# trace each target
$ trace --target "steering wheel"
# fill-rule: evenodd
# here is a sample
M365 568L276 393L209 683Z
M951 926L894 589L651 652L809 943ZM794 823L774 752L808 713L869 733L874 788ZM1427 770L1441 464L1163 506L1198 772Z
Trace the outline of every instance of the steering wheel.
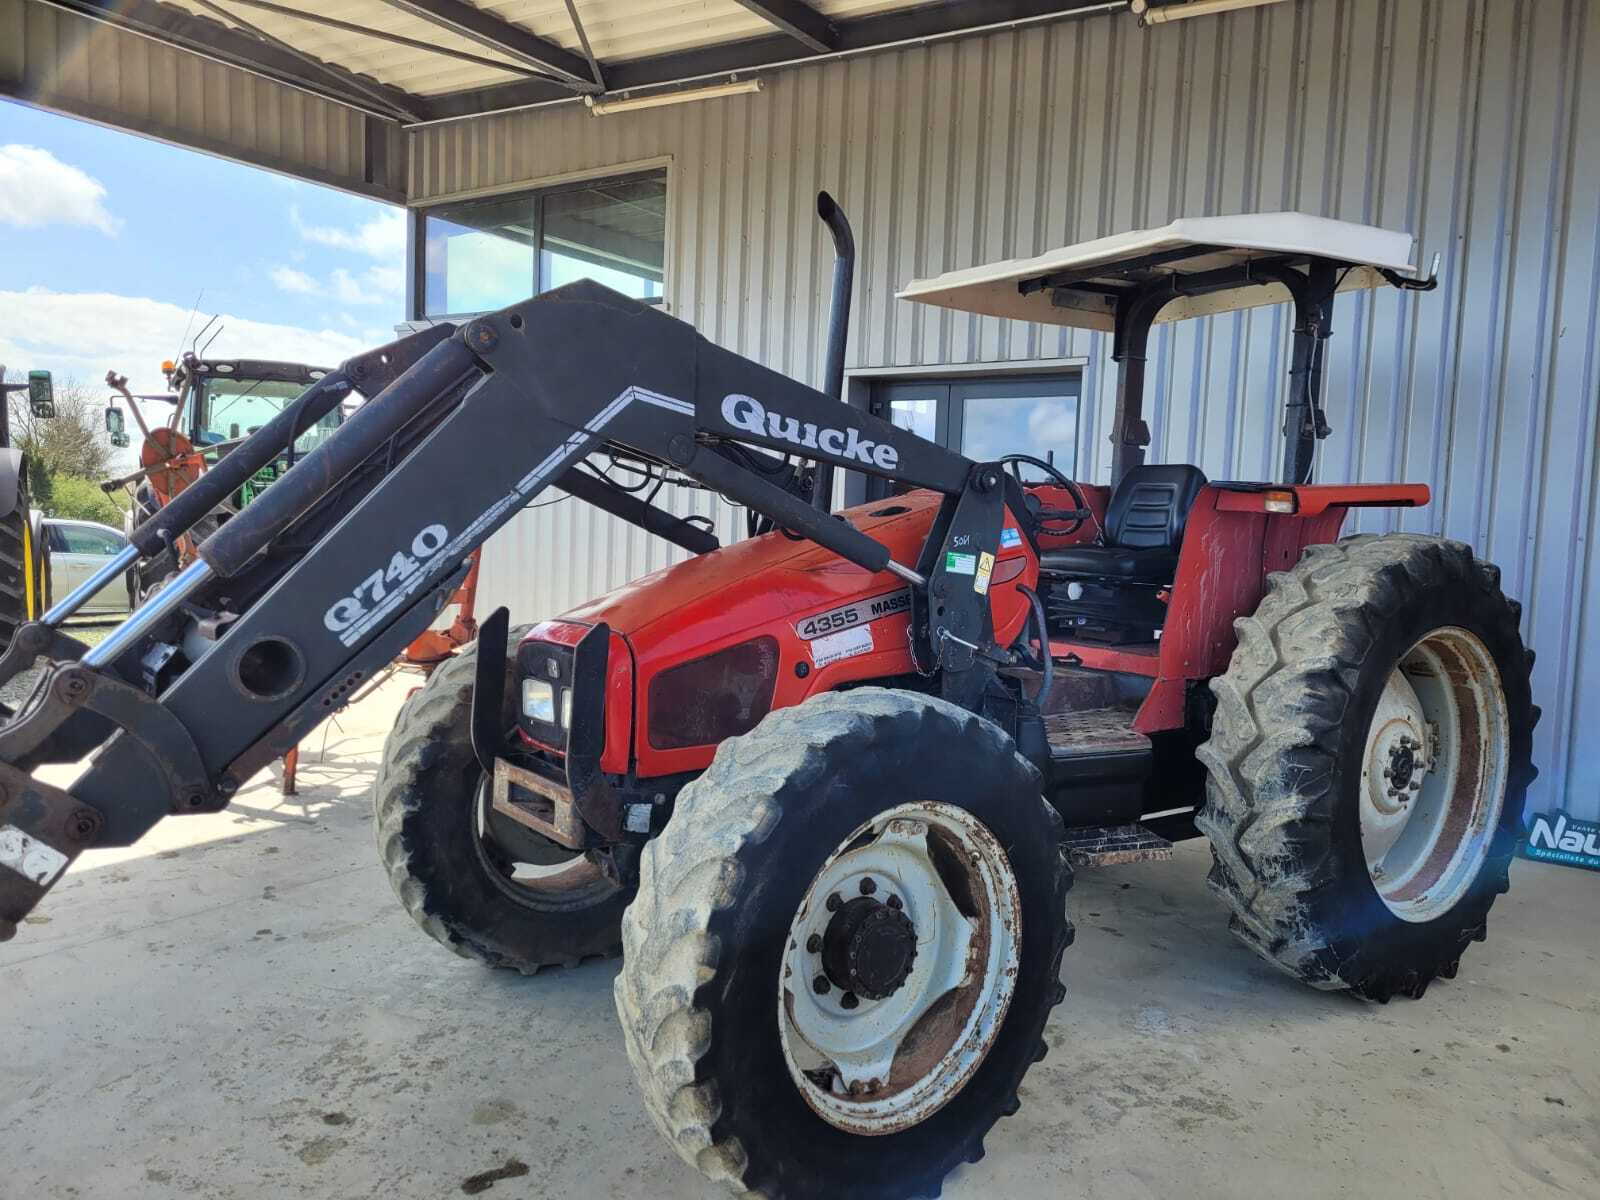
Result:
M1040 531L1059 536L1067 536L1077 533L1085 521L1094 519L1093 511L1079 485L1049 462L1031 455L1016 453L1003 456L998 460L1002 466L1009 469L1019 486L1023 485L1020 468L1024 465L1035 467L1047 475L1050 480L1067 491L1077 505L1076 509L1045 509L1032 493L1026 493L1029 510L1039 526ZM1044 528L1046 522L1067 522L1066 528Z

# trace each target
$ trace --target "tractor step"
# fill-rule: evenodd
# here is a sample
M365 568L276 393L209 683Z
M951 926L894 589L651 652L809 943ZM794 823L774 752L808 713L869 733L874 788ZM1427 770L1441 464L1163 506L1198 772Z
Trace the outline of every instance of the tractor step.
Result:
M1135 710L1122 707L1105 707L1092 709L1052 712L1044 716L1046 735L1054 759L1060 760L1093 756L1130 754L1147 755L1151 748L1151 739L1131 728Z
M1131 728L1134 709L1117 706L1051 712L1043 718L1050 757L1046 794L1070 828L1116 827L1137 819L1147 808L1144 795L1146 782L1154 766L1151 739Z
M1067 829L1063 843L1071 863L1077 869L1118 865L1136 862L1165 860L1173 858L1172 843L1141 824L1136 823L1116 826L1084 826Z

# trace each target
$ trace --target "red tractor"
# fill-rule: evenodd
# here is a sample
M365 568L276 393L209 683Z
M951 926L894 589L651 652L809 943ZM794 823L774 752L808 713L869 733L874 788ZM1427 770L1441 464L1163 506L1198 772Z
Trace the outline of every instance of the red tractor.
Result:
M1120 370L1111 486L1081 484L1029 450L979 464L838 401L850 268L848 228L825 196L820 209L841 246L827 396L715 347L663 312L583 282L452 329L430 330L345 364L160 513L151 546L195 520L231 462L242 472L365 373L391 373L391 386L200 546L199 558L109 639L85 653L60 632L57 611L22 629L0 672L39 652L56 659L0 744L0 925L28 911L84 845L127 843L169 811L215 811L261 765L335 709L431 619L486 536L550 484L678 544L694 557L511 638L505 609L485 619L476 649L444 663L402 709L375 784L379 847L401 901L426 932L464 956L526 972L621 951L616 1006L649 1113L683 1159L714 1179L767 1196L887 1197L933 1194L1017 1101L1062 988L1072 867L1166 856L1174 839L1205 835L1216 858L1210 881L1247 944L1299 980L1383 1002L1452 976L1506 882L1531 766L1530 655L1496 571L1460 543L1412 534L1338 538L1350 508L1426 504L1424 486L1311 484L1334 295L1351 287L1431 288L1410 269L1410 236L1295 214L1189 220L910 285L905 297L981 313L1108 331ZM1143 360L1153 322L1287 301L1296 312L1282 481L1210 482L1194 466L1144 464ZM751 510L753 536L733 545L648 503L665 483L708 487ZM889 498L831 514L832 467L886 480ZM107 744L70 792L49 788L27 770Z

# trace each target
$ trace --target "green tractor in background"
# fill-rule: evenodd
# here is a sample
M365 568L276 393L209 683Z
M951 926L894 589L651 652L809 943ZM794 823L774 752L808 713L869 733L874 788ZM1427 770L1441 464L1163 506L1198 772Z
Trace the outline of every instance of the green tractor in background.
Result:
M10 398L13 392L26 392L33 417L47 420L55 415L52 377L50 371L31 370L25 383L4 383L4 367L0 365L0 650L9 644L19 625L40 615L44 609L45 571L38 521L31 508L25 459L21 451L12 446L10 424Z
M309 386L326 374L326 369L303 364L249 359L216 359L189 352L161 365L170 391L160 395L135 395L129 391L126 377L110 372L105 381L123 400L141 435L138 470L100 485L109 494L124 488L130 496L129 530L156 513L209 468L294 401ZM331 434L343 420L343 410L337 407L299 435L282 455L251 476L218 510L177 541L169 551L141 563L130 580L131 602L136 608L193 558L195 546L221 523L248 505L302 456ZM114 446L131 444L122 411L113 405L106 410L106 428ZM160 420L147 419L140 402L170 404L172 410Z

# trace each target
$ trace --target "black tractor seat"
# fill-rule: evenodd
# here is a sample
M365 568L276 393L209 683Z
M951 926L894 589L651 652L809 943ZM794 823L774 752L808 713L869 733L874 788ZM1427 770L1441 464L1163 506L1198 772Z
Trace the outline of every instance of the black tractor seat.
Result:
M1039 562L1049 623L1054 631L1078 638L1121 643L1151 642L1159 638L1167 607L1157 589L1174 581L1188 515L1207 478L1198 468L1184 464L1134 467L1117 485L1108 504L1102 545L1075 545L1042 553Z
M1041 553L1040 570L1051 575L1120 579L1159 583L1172 582L1188 514L1207 479L1197 467L1185 465L1155 465L1132 468L1119 483L1108 504L1102 545L1076 545Z

